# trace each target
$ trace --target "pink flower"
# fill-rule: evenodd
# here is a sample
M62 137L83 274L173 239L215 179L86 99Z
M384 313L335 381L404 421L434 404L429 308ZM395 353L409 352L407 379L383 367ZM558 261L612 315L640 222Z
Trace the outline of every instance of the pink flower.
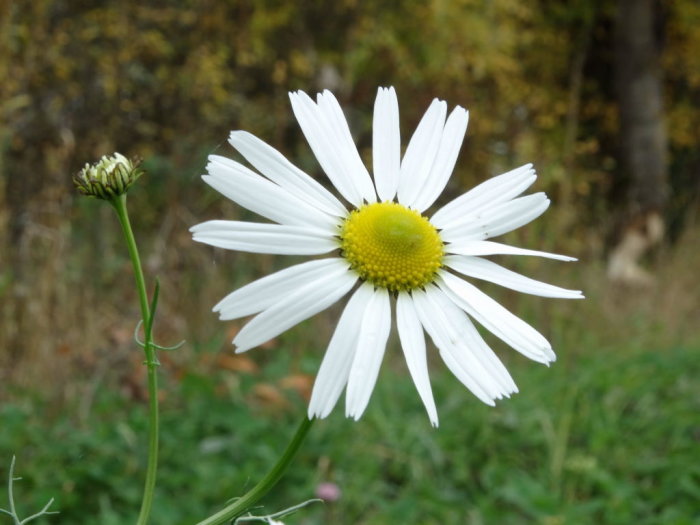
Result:
M316 488L315 494L319 498L325 501L335 501L339 499L341 495L340 487L334 483L330 482L321 482Z

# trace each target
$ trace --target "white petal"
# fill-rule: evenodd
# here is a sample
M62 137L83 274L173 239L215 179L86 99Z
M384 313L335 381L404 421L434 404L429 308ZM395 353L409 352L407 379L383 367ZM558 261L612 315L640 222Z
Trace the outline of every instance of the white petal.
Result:
M234 291L221 300L212 310L218 312L221 320L231 320L260 312L270 307L281 298L320 279L328 272L342 268L347 269L349 265L345 259L337 258L322 259L310 261L287 268L252 282Z
M469 283L447 272L441 271L436 282L452 301L495 335L528 358L546 364L557 359L549 343L541 334L528 324L510 312L488 296Z
M393 87L385 88L380 87L375 101L373 127L373 167L376 189L380 201L391 201L394 197L398 188L400 165L400 142L399 109L396 94Z
M329 90L325 90L317 95L317 104L320 112L325 116L326 122L330 123L328 132L334 133L337 140L335 150L342 160L344 168L348 171L349 176L362 196L364 200L371 203L376 201L376 192L368 172L359 154L344 114L335 96Z
M384 289L378 289L373 292L372 297L366 307L360 329L356 351L351 368L348 380L346 396L346 416L358 420L365 410L376 382L391 327L391 311L388 291ZM367 283L362 286L372 286Z
M505 255L517 255L536 256L565 261L576 261L577 259L572 257L533 250L524 249L490 241L463 241L459 242L454 242L446 245L445 250L447 253L470 256Z
M201 176L205 182L234 202L262 216L281 224L314 226L333 233L337 232L338 219L301 200L284 189L258 175L239 163L227 158L211 155L207 168L209 175Z
M428 292L429 298L438 304L445 317L445 321L455 330L451 337L456 341L458 346L465 348L467 352L471 352L479 362L487 370L489 375L499 386L496 397L508 396L518 391L517 387L506 368L483 339L469 317L457 306L439 289L435 287L429 287Z
M305 137L322 168L341 195L349 202L358 207L362 204L362 195L357 190L352 180L348 175L342 164L342 160L334 153L334 147L332 135L327 134L326 125L318 114L316 103L301 91L289 93L293 111Z
M452 173L467 129L469 114L465 109L457 106L451 113L446 122L435 161L429 175L426 179L422 189L415 201L413 207L421 212L431 206L444 189Z
M332 305L349 291L357 280L357 276L343 267L328 272L321 278L281 298L269 308L260 313L244 326L232 341L237 346L236 353L244 352L273 338L291 327L325 309Z
M295 166L278 151L253 135L244 131L232 131L228 141L257 169L269 179L285 189L290 193L321 211L336 216L343 217L347 215L347 211L339 200L314 179Z
M454 332L440 306L430 299L426 291L418 291L413 293L414 304L421 322L438 349L441 357L452 373L473 393L484 403L493 406L496 396L492 380L486 380L487 374L482 367L473 362L468 365L465 359L473 358L466 349L460 346L460 340L454 338ZM433 286L426 289L433 290Z
M376 198L369 174L360 159L341 110L333 96L320 96L318 105L302 91L290 93L290 98L295 115L309 144L317 159L331 181L345 199L357 207L361 206L364 200L374 202Z
M518 198L483 210L476 214L466 216L453 222L442 230L441 237L445 242L457 242L467 240L483 240L509 232L530 222L541 215L549 206L550 202L544 193L538 193Z
M360 286L350 299L342 314L325 354L315 381L308 410L308 417L326 418L336 404L347 383L351 367L357 348L358 337L366 308L374 293L372 287L366 286Z
M577 290L570 290L562 288L529 278L505 268L491 261L479 257L447 255L443 260L443 264L465 275L484 280L521 292L545 297L574 299L583 298L582 292Z
M429 377L424 336L422 327L415 309L411 296L407 293L399 293L396 305L397 328L402 348L409 371L422 401L428 413L432 426L438 427L438 417Z
M400 176L398 190L398 201L405 206L411 207L420 194L424 181L432 169L440 144L444 128L447 105L444 101L434 99L420 122L409 143L401 163Z
M448 203L436 212L431 218L431 223L441 230L448 227L452 221L457 220L466 215L477 213L485 208L510 200L524 192L537 179L532 164L527 164L504 174L494 177L482 183L471 190Z
M195 241L226 249L258 253L293 255L311 255L327 253L338 248L338 241L322 230L307 227L219 220L212 220L193 226L190 230Z

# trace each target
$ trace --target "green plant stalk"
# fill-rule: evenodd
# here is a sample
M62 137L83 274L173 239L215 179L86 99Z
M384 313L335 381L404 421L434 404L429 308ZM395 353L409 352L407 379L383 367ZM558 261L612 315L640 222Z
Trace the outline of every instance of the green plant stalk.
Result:
M296 432L286 449L278 461L259 483L243 496L237 499L223 509L197 524L198 525L218 525L226 522L238 517L251 507L273 488L282 476L305 438L314 420L305 417Z
M110 201L116 210L127 245L134 272L141 310L145 334L144 349L146 359L149 402L148 461L141 508L136 525L147 525L151 510L156 480L158 457L159 427L157 372L158 363L152 338L152 321L143 272L137 247L127 212L125 193Z

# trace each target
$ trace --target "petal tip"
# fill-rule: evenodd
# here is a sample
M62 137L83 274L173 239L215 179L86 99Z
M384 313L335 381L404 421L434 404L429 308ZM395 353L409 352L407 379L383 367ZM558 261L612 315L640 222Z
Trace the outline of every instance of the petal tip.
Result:
M237 335L232 341L232 345L233 344L235 348L234 352L236 353L234 354L241 354L246 352L252 348L254 347L250 345L244 345L237 342L239 338Z
M235 142L239 142L248 134L246 131L242 130L232 130L229 134L229 142L233 144Z

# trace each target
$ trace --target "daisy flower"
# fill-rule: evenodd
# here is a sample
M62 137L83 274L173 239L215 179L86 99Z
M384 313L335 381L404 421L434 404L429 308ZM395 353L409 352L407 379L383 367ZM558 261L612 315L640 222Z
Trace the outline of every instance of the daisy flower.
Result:
M317 160L343 201L287 160L281 153L246 131L232 131L229 142L259 173L233 160L215 155L210 156L204 181L229 199L274 223L211 220L192 227L194 240L221 248L258 253L313 256L326 255L273 273L232 292L213 307L223 321L256 314L232 340L238 353L260 345L351 294L337 324L316 377L308 410L309 418L324 418L330 413L345 388L346 415L357 420L363 414L376 382L393 318L410 374L434 427L439 423L429 379L424 331L430 336L447 368L475 395L487 405L518 391L508 371L480 335L473 322L477 322L529 359L548 364L556 359L550 344L540 333L478 289L464 277L492 282L525 293L556 298L582 298L581 292L561 288L525 277L482 257L499 254L529 255L571 261L571 257L513 247L487 240L520 227L541 215L550 204L544 192L519 197L537 178L530 163L486 181L431 213L427 212L443 190L453 170L468 124L468 111L458 106L448 115L445 101L433 100L401 156L398 101L393 88L380 88L375 102L373 124L373 179L361 159L340 106L329 90L317 95L316 102L301 90L290 94L293 111Z

